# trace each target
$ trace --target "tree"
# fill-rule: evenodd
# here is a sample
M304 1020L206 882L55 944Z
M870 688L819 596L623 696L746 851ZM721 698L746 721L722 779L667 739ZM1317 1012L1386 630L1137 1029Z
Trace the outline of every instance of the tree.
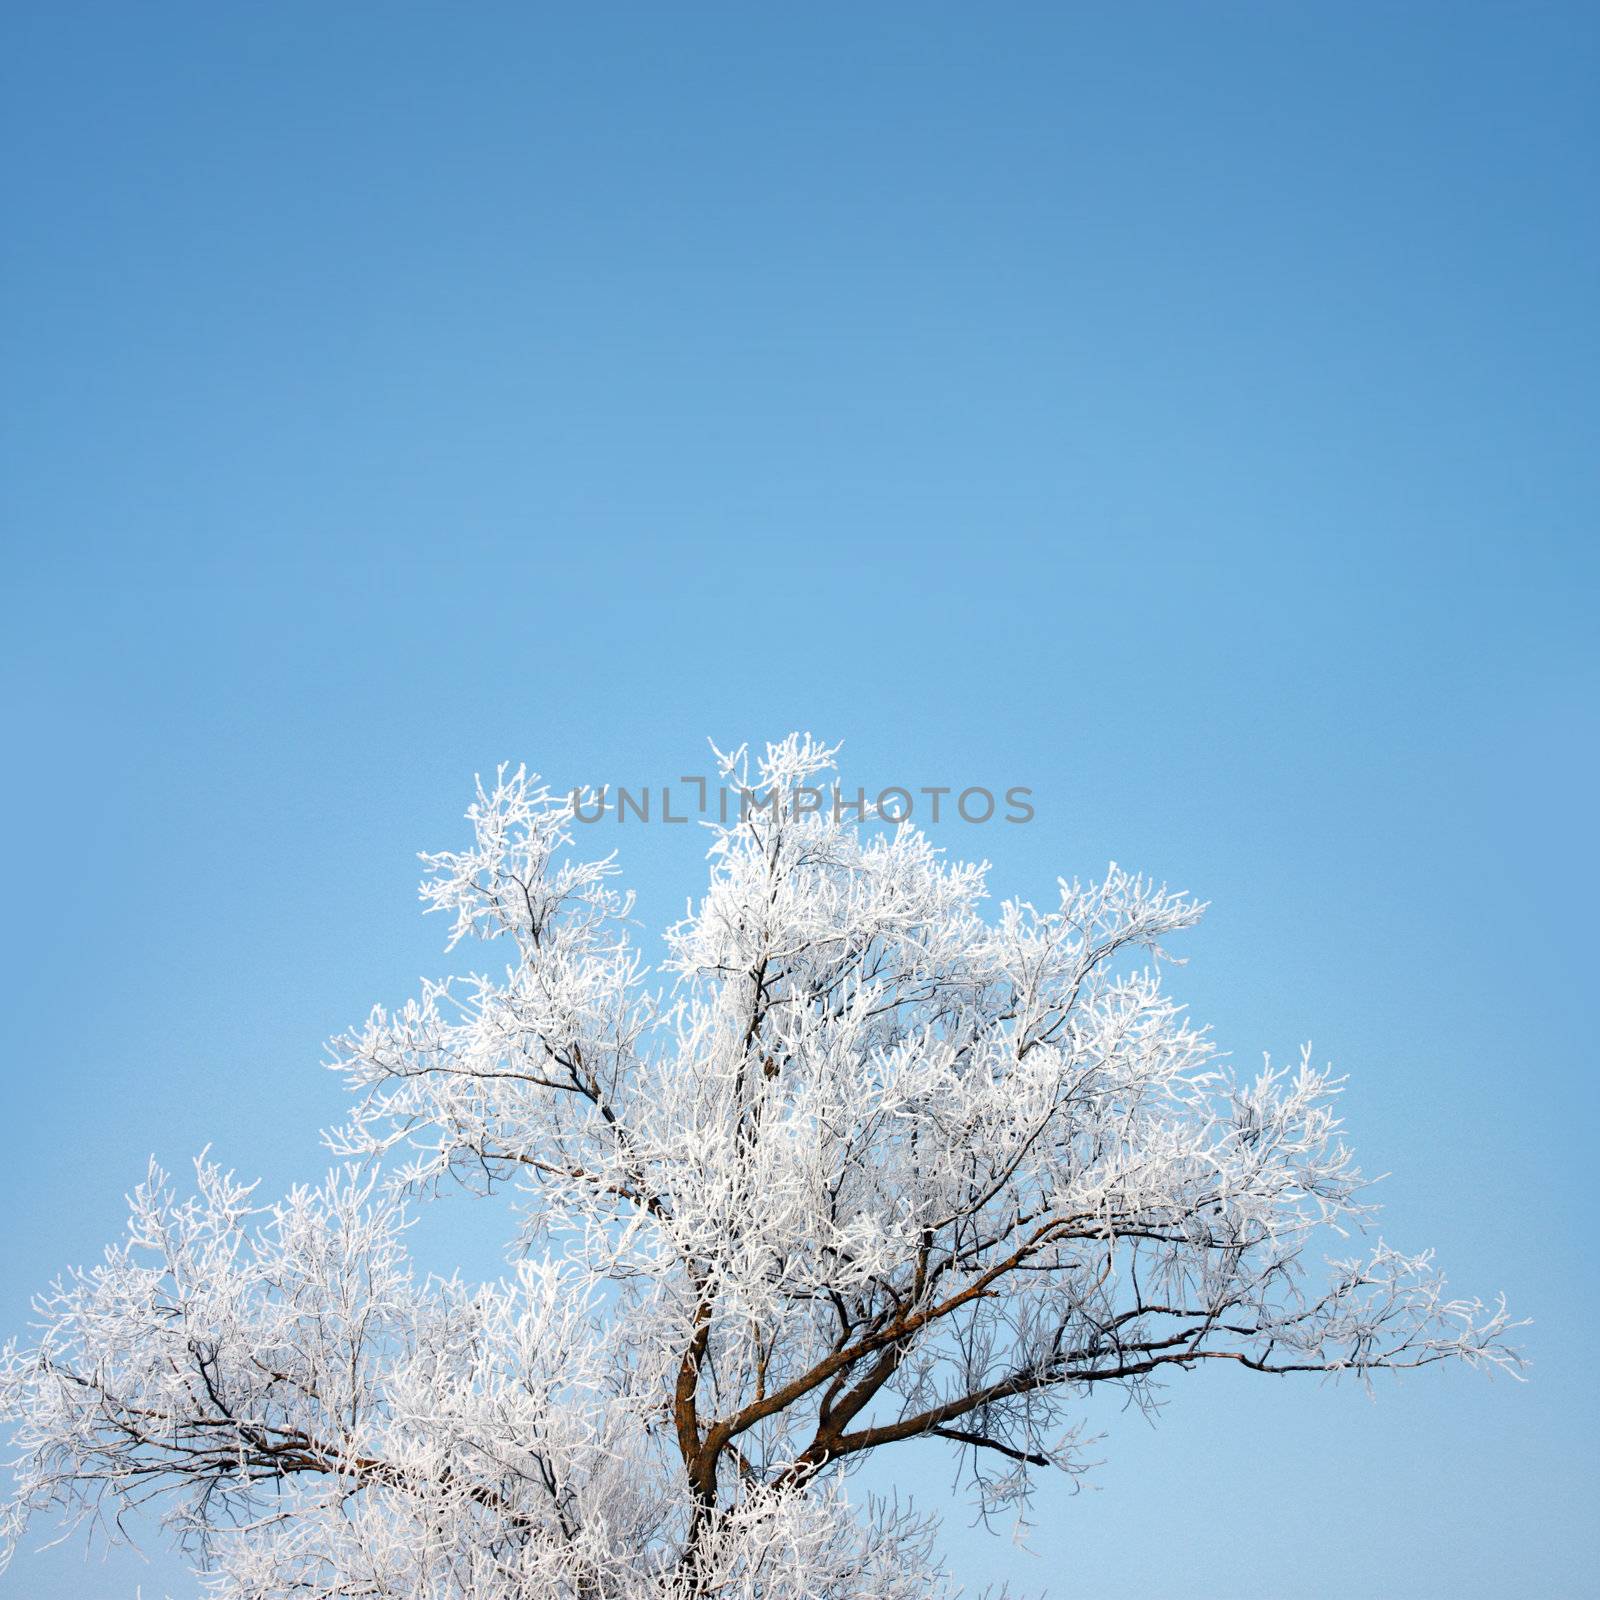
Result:
M346 1167L270 1207L203 1158L195 1195L180 1200L159 1170L134 1195L128 1240L53 1287L36 1343L6 1348L0 1399L19 1449L9 1536L46 1511L117 1530L131 1509L158 1504L218 1596L549 1597L910 1597L942 1592L927 1523L845 1492L850 1469L872 1451L932 1435L963 1451L985 1510L1020 1504L1041 1469L1080 1470L1073 1411L1101 1384L1147 1403L1160 1381L1216 1360L1265 1373L1356 1373L1452 1360L1514 1368L1506 1309L1451 1297L1428 1258L1377 1247L1313 1270L1307 1254L1324 1227L1361 1228L1371 1211L1332 1106L1338 1085L1306 1059L1237 1081L1161 986L1162 942L1198 921L1198 903L1113 867L1096 885L1062 882L1052 910L1010 900L984 919L985 867L947 860L909 823L887 828L810 801L835 752L797 735L721 770L762 802L714 831L706 896L668 935L657 983L636 949L612 861L574 860L574 804L520 770L477 790L471 848L426 857L425 902L454 919L451 940L498 940L511 958L503 976L447 980L335 1042L334 1061L359 1098L331 1145ZM531 1191L511 1276L483 1287L419 1276L407 1265L404 1204L448 1184L486 1192L516 1182Z

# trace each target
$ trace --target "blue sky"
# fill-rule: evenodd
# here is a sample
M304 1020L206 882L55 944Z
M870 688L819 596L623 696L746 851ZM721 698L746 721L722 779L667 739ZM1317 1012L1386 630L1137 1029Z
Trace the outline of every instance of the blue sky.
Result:
M1594 901L1598 15L1583 5L641 7L12 5L2 57L5 677L8 1006L0 1305L11 1328L52 1272L98 1254L152 1151L179 1169L203 1143L274 1190L322 1169L315 1131L341 1114L320 1041L440 967L441 929L417 916L412 851L454 844L473 773L509 757L567 781L654 781L708 769L704 739L771 738L798 726L845 742L851 780L1031 786L1033 824L936 830L951 850L989 856L997 891L1036 896L1115 857L1213 900L1176 984L1243 1066L1306 1041L1351 1073L1346 1117L1398 1245L1437 1244L1454 1282L1532 1315L1528 1385L1433 1372L1361 1393L1208 1375L1174 1384L1158 1427L1108 1409L1094 1493L1044 1491L1028 1558L949 1517L951 1567L1061 1596L1587 1595L1595 1585L1592 1176L1596 1120L1586 916ZM191 1594L170 1562L84 1567L74 1546L17 1559L0 1595ZM702 872L694 829L618 833L648 921L674 915ZM428 1218L424 1249L491 1271L502 1226L455 1201ZM948 1459L913 1445L893 1465L920 1501L945 1502Z

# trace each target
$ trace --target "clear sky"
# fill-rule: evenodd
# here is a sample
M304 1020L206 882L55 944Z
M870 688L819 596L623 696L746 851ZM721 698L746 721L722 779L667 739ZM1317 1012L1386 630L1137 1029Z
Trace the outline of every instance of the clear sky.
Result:
M708 769L703 738L838 737L862 781L1031 786L1038 814L1028 827L940 825L940 843L993 860L996 890L1039 897L1115 857L1213 900L1176 984L1243 1066L1306 1041L1352 1074L1345 1113L1398 1245L1437 1244L1455 1283L1534 1316L1527 1385L1430 1372L1361 1393L1209 1374L1175 1382L1158 1426L1108 1409L1094 1493L1042 1492L1029 1557L949 1517L952 1568L1059 1596L1583 1596L1596 1590L1593 960L1595 845L1598 10L1547 4L566 6L13 4L3 18L3 383L6 975L0 1322L21 1326L31 1291L111 1238L150 1152L179 1169L203 1143L274 1190L323 1168L315 1131L341 1114L320 1041L440 968L441 927L416 915L414 850L454 844L474 770L523 758L556 779L652 782ZM84 1567L81 1544L17 1560L0 1591L26 1600L193 1593L169 1562ZM702 874L696 830L650 827L616 837L650 921L675 914ZM503 1228L456 1200L428 1220L423 1249L489 1271ZM894 1464L920 1501L945 1502L949 1458L914 1444Z

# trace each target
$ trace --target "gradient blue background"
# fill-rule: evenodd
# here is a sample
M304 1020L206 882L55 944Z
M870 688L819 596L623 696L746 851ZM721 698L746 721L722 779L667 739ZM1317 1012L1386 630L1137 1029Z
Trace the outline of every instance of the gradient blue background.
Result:
M441 966L442 926L417 916L412 851L456 842L473 771L524 758L557 780L657 781L707 768L704 744L807 728L840 739L863 782L1030 784L1039 813L1031 827L939 828L941 843L992 858L997 890L1039 895L1116 857L1214 900L1177 984L1243 1066L1307 1040L1353 1074L1346 1113L1397 1244L1437 1244L1455 1282L1534 1316L1528 1385L1432 1372L1362 1394L1206 1373L1174 1383L1159 1427L1106 1407L1096 1494L1041 1493L1030 1557L950 1516L951 1567L1057 1596L1576 1596L1595 1592L1593 912L1594 908L1597 19L1590 5L710 6L8 5L3 71L5 622L5 1161L0 1166L0 1322L21 1326L31 1291L111 1238L150 1151L179 1170L203 1143L274 1190L323 1168L315 1132L342 1113L319 1041ZM172 1562L92 1564L79 1543L16 1561L0 1592L30 1599L193 1593ZM696 830L636 827L617 836L649 922L674 915L701 876ZM503 1224L453 1200L424 1225L426 1258L492 1271ZM922 1503L946 1502L950 1458L916 1444L891 1464Z

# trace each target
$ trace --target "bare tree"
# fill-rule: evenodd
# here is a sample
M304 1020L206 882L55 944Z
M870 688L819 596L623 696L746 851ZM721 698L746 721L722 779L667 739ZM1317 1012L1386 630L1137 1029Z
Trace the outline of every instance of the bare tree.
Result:
M1076 1423L1089 1390L1109 1384L1144 1402L1161 1380L1216 1360L1264 1373L1369 1373L1448 1360L1514 1368L1505 1308L1450 1297L1428 1258L1377 1246L1330 1264L1307 1261L1321 1229L1360 1230L1370 1211L1332 1106L1337 1085L1308 1059L1237 1081L1161 987L1162 942L1198 921L1196 902L1115 868L1090 887L1064 881L1050 910L1011 900L984 917L985 867L946 860L914 827L870 825L810 802L835 752L797 735L722 770L765 802L713 834L708 892L668 934L659 976L636 953L612 862L572 860L574 805L520 770L477 792L470 849L426 857L425 901L454 918L453 939L499 940L511 959L502 977L443 981L334 1043L357 1104L332 1146L348 1167L270 1207L204 1160L195 1197L179 1200L158 1171L135 1196L129 1240L45 1298L38 1341L5 1352L0 1404L18 1439L11 1538L38 1512L119 1528L129 1510L156 1503L217 1596L903 1598L943 1592L928 1524L847 1494L848 1470L869 1452L931 1435L964 1452L985 1510L1022 1502L1042 1469L1079 1470ZM485 1287L418 1277L402 1245L405 1196L517 1182L531 1191L511 1277Z

